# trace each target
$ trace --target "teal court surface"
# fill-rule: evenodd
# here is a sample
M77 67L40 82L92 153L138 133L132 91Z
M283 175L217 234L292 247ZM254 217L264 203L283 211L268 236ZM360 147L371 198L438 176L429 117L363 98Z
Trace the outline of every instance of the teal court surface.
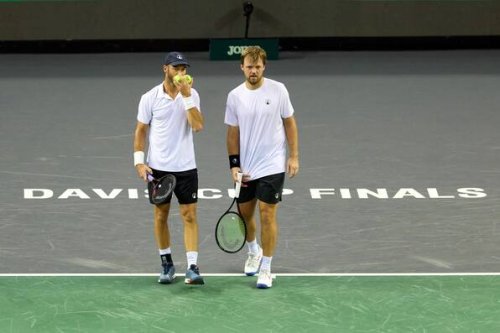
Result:
M470 275L437 276L433 275L353 276L310 275L306 276L277 276L273 288L266 290L256 290L254 277L213 275L207 277L205 286L185 286L180 276L173 285L156 285L154 276L1 276L0 283L2 316L0 323L0 332L245 332L250 331L271 332L495 332L500 325L499 306L500 276Z

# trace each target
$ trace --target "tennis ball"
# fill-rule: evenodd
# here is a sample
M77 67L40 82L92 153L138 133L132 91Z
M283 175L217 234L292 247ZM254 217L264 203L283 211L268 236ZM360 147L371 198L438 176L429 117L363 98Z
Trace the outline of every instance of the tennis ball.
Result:
M183 76L178 75L174 76L173 81L178 84L182 81L180 80L184 80L186 83L191 84L192 80L192 77L189 75L187 74Z

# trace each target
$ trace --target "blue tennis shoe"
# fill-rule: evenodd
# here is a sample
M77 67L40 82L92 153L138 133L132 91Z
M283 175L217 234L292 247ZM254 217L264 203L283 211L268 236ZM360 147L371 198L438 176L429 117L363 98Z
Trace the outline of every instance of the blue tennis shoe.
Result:
M185 275L185 284L196 285L202 285L204 284L204 280L202 276L200 275L199 268L196 264L191 264Z
M167 264L162 264L162 270L159 277L158 282L161 284L168 284L172 283L175 279L176 275L175 274L175 268L173 264L171 263L165 263Z

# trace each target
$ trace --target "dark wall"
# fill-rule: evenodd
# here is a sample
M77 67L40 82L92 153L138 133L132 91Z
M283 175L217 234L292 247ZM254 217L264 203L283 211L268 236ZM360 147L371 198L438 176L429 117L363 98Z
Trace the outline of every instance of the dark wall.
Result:
M7 2L1 0L0 5L0 41L47 40L95 40L118 39L123 40L146 39L194 39L243 37L245 29L245 19L242 8L243 0L116 0ZM424 36L500 36L500 1L467 1L461 0L409 1L403 0L381 1L373 0L369 1L271 0L253 0L254 10L250 21L249 37L401 37Z

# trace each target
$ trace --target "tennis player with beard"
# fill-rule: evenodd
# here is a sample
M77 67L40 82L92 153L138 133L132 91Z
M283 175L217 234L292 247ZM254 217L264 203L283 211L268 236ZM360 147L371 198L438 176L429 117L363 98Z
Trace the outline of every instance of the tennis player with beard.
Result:
M178 52L170 52L165 57L163 65L164 78L162 82L143 95L139 101L137 120L134 138L134 164L139 177L147 182L147 175L151 173L156 180L167 174L172 174L177 178L174 193L179 203L180 214L184 227L184 242L188 264L185 279L185 284L205 284L197 266L198 254L197 195L198 187L198 174L196 166L193 138L193 132L197 132L202 130L204 122L200 109L200 99L198 93L192 86L192 81L187 79L186 71L189 64L184 55ZM172 283L175 278L175 267L172 259L170 235L168 221L171 196L167 203L154 205L154 232L161 260L162 268L158 282L164 284ZM146 162L145 157L146 138L148 133L149 148ZM178 82L174 79L178 74L181 78Z
M225 122L227 126L227 148L232 178L236 183L238 171L243 173L243 182L238 202L241 213L247 225L247 244L249 252L244 269L245 275L252 276L258 273L257 287L264 289L272 287L271 263L278 238L278 227L276 219L278 204L282 198L285 174L294 177L299 171L298 131L293 108L285 85L277 81L264 77L267 56L265 50L257 46L250 46L243 51L241 57L241 69L245 77L245 82L235 88L228 94L225 113ZM258 206L261 231L261 246L259 246L256 235L257 228L254 213Z

